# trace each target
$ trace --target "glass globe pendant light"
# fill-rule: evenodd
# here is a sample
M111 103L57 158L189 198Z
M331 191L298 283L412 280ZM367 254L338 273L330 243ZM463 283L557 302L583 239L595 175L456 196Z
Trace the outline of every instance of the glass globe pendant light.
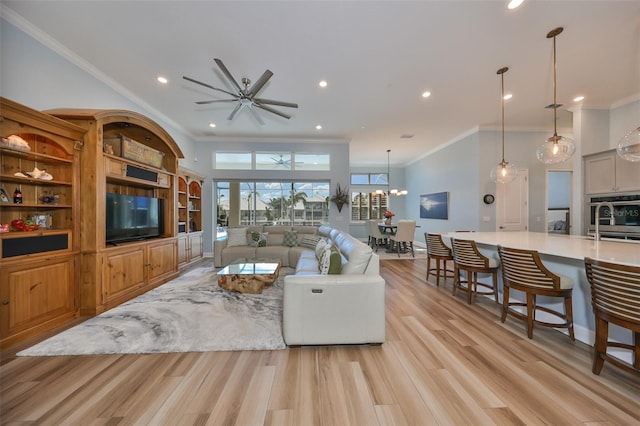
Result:
M497 74L501 76L501 100L502 122L502 161L490 171L490 178L497 183L507 183L512 181L518 176L518 169L513 165L505 161L504 156L505 127L504 110L504 74L508 71L509 67L503 67L497 71Z
M557 109L563 105L557 103L557 74L556 51L556 36L562 33L563 27L558 27L548 33L546 38L553 38L553 58L554 76L553 80L554 94L554 99L553 104L548 106L554 110L554 134L546 140L544 144L537 149L536 155L538 160L546 164L554 164L561 163L568 160L575 153L575 146L572 139L562 136L557 136Z
M620 157L626 160L634 162L640 161L640 126L635 129L627 133L620 141L617 147L617 152Z

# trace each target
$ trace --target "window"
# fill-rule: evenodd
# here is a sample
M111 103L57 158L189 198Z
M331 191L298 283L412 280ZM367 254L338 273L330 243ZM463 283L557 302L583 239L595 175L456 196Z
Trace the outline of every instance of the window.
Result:
M292 170L292 157L290 152L256 152L256 165L255 170Z
M329 206L328 202L330 186L329 182L319 181L306 182L296 181L258 181L226 182L215 182L215 195L217 216L216 223L218 227L244 225L318 225L329 223Z
M288 171L292 170L303 171L329 171L331 168L331 158L330 154L318 153L303 153L272 151L265 151L263 152L215 152L213 155L213 162L215 169L222 170L271 170Z
M321 170L326 171L330 170L330 154L320 154L294 153L295 162L294 165L295 170Z
M359 221L371 219L382 219L385 211L387 210L387 199L386 195L373 192L372 193L358 192L352 192L351 215L351 221Z
M252 152L214 152L214 163L216 169L239 170L252 170Z
M351 173L351 184L356 185L381 185L388 186L388 177L387 173Z

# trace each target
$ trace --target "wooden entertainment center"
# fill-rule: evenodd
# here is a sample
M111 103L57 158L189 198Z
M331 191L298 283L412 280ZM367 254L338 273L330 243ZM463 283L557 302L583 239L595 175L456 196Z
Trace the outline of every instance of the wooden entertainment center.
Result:
M15 204L11 200L0 203L0 224L32 215L47 226L34 230L0 232L0 346L6 346L82 315L96 315L176 277L179 273L178 241L187 238L184 247L188 256L181 256L181 264L185 265L201 257L201 219L199 215L202 181L181 174L187 185L197 182L193 190L185 191L198 222L187 232L179 232L178 213L178 161L183 155L174 139L154 121L138 113L122 110L60 109L38 112L1 97L0 136L18 135L29 144L28 148L0 145L0 187L13 193L15 187L22 190L23 204ZM158 214L161 232L152 238L111 243L106 238L106 193L158 199L162 209ZM54 178L49 180L14 174L28 172L35 168L46 171ZM194 242L188 239L190 232Z

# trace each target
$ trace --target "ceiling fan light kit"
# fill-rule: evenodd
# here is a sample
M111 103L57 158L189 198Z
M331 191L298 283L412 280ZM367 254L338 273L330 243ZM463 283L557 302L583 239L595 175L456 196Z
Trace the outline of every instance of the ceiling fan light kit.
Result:
M213 58L217 65L236 91L235 93L207 84L183 75L183 79L210 89L227 94L232 97L229 99L219 99L203 101L197 101L196 104L202 105L225 102L238 102L227 118L228 120L232 120L241 109L248 109L254 117L261 125L265 124L255 108L258 108L289 120L291 116L271 107L271 105L292 108L298 108L298 104L294 103L261 98L255 97L274 74L268 68L253 85L251 80L245 77L241 79L242 87L232 75L222 61L217 58Z
M572 139L562 136L558 136L557 131L557 109L563 105L557 103L557 72L556 49L556 37L564 31L561 26L550 31L546 37L553 39L553 83L554 97L553 104L548 106L554 110L554 134L544 142L544 144L537 149L536 154L539 161L546 164L557 164L568 160L575 153L575 145Z
M512 164L507 163L504 158L505 136L505 122L504 113L505 109L504 104L505 104L504 87L504 74L509 70L508 66L498 69L497 73L501 78L501 111L502 119L501 117L502 127L502 161L490 171L490 178L497 183L507 183L512 181L518 176L518 169Z

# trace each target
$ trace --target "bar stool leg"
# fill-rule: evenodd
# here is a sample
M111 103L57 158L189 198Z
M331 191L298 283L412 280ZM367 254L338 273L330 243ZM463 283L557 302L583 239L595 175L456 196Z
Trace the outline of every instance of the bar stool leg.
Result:
M569 336L572 341L575 341L573 322L572 302L572 298L567 296L564 300L565 304L565 310L566 320L569 325L568 329L569 333Z
M635 332L633 333L634 339L634 343L633 360L632 362L634 367L637 369L640 369L640 332Z
M526 297L527 301L527 334L529 339L532 339L533 331L533 323L535 315L535 295L531 294L532 293L527 293Z
M607 345L608 339L608 322L601 318L596 315L596 340L594 344L594 359L592 371L594 374L599 375L603 367L604 363L604 359L603 355L606 354Z
M427 265L426 280L428 281L431 271L431 257L428 256L427 259Z
M440 259L436 259L436 283L437 287L439 287L440 271Z
M495 301L497 303L499 303L498 296L498 284L497 271L494 271L492 275L493 288Z
M506 319L509 303L509 288L508 286L504 286L503 293L503 305L502 309L501 322L504 323Z

